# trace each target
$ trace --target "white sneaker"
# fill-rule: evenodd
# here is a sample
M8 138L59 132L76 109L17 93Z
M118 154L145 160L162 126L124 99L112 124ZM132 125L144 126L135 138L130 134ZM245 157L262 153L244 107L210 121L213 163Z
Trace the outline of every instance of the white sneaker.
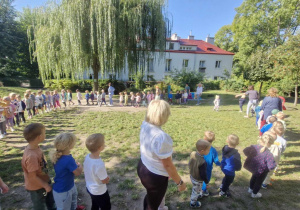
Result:
M253 193L253 190L249 188L248 189L248 193Z
M13 128L11 128L11 131L14 132L16 130Z
M2 134L0 134L0 139L4 138L5 136Z
M261 193L257 193L257 194L252 193L251 196L253 198L261 198L262 196L262 194Z

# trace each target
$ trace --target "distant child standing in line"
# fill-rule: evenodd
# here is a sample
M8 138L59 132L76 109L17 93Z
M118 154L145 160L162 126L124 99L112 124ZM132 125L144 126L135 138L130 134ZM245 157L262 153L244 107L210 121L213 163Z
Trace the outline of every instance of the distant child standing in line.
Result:
M135 105L136 109L138 107L140 107L141 99L140 93L136 93L136 98L135 96L136 100L136 107Z
M76 143L77 138L74 134L70 133L61 133L55 138L54 142L54 146L55 150L50 153L51 161L54 165L55 175L53 187L53 193L55 202L57 206L57 210L75 210L77 206L77 190L76 186L74 182L74 177L78 176L82 173L83 169L82 165L75 160L70 153L71 149L73 149Z
M28 116L28 119L31 119L32 118L32 114L31 111L33 107L33 103L31 99L29 98L29 94L27 93L25 93L25 103Z
M181 98L180 91L177 91L175 96L176 102L177 104L181 104Z
M131 102L130 100L131 103L132 108L133 107L135 102L134 103L135 97L133 92L130 92L130 94L131 98L130 96Z
M45 125L38 123L33 123L26 126L23 132L24 137L28 143L28 144L25 148L21 162L23 171L24 172L25 188L29 193L33 204L33 209L38 210L42 209L55 210L56 208L55 202L53 197L53 193L51 185L51 180L48 174L47 162L42 150L40 148L39 144L45 140L46 134Z
M106 95L104 91L104 89L102 89L101 92L100 96L101 98L101 103L98 103L98 104L101 108L103 102L106 106L105 95Z
M23 123L26 123L25 116L24 117L24 112L26 108L26 107L25 103L21 100L21 96L19 95L15 96L17 97L18 105L18 109L17 111L19 123L20 123L20 122L22 118Z
M173 95L171 90L168 95L168 101L170 105L173 105L173 101L172 103Z
M213 165L214 162L217 166L219 166L221 165L220 161L219 163L218 154L216 150L212 145L209 152L207 155L204 155L204 158L207 164L207 170L206 170L208 182L210 181L212 173ZM207 141L211 144L212 144L215 139L215 136L214 132L210 131L205 131L203 139ZM202 187L202 191L201 196L209 196L209 192L208 192L206 183L203 183Z
M157 90L155 96L155 100L160 100L160 95L159 90Z
M214 105L214 109L212 110L217 111L219 110L220 103L220 99L219 95L217 95L215 96Z
M246 94L244 93L238 95L236 95L235 98L240 97L239 102L240 112L243 112L243 109L242 108L246 100Z
M147 97L147 104L149 105L151 101L151 95L149 90L147 93L146 99Z
M95 92L91 91L90 96L89 96L91 100L92 104L93 105L94 105L94 101L95 97L94 98L94 93Z
M227 197L230 196L229 191L229 186L233 183L235 176L235 171L237 171L241 170L241 166L242 166L241 162L241 158L239 152L235 148L239 143L239 137L233 134L232 134L228 136L226 141L228 145L225 145L222 150L222 155L221 168L225 176L222 181L222 186L221 184L219 196Z
M261 188L262 184L266 177L269 171L275 169L276 165L276 163L273 156L269 150L267 149L274 143L275 139L272 136L267 133L265 133L260 139L260 144L256 145L251 145L251 146L244 149L244 153L247 157L244 164L244 168L253 174L250 180L250 186L247 193L251 193L251 197L254 198L258 198L262 197L262 194L258 192Z
M124 102L124 106L128 106L128 94L126 90L124 93L124 100L125 98Z
M61 90L61 95L60 95L62 103L63 103L65 107L63 108L66 108L67 95L64 89Z
M144 91L142 91L142 106L146 107L146 95Z
M165 90L162 90L160 95L160 99L163 100L165 100Z
M86 140L85 144L87 148L90 152L85 158L83 166L84 166L84 170L86 186L88 192L90 196L92 201L92 205L91 209L100 210L98 209L105 210L110 210L111 208L110 196L109 195L106 184L110 183L109 182L109 177L105 168L105 164L101 158L100 153L105 149L105 145L104 136L99 133L90 135Z
M151 97L151 101L155 99L155 96L152 90L150 93Z
M61 108L60 102L59 101L60 97L57 90L54 90L54 94L53 97L55 109L58 107Z
M16 131L14 129L14 125L13 120L15 115L14 114L14 113L16 109L16 108L12 103L11 105L11 101L10 97L6 96L7 97L3 97L3 102L6 103L7 108L5 109L8 110L4 113L6 113L6 123L7 129L11 129L12 132Z
M190 178L193 185L190 202L190 207L194 208L198 208L202 205L201 204L198 200L197 202L198 197L202 197L201 189L202 185L202 183L208 183L209 181L206 174L207 164L203 156L208 154L210 150L211 145L208 141L202 140L198 140L196 144L196 150L198 151L193 151L190 155L189 166Z
M87 90L84 92L86 93L85 96L86 101L86 105L89 105L89 97L90 99L89 91Z
M187 104L187 102L188 94L186 90L185 89L183 96L183 103L186 104Z
M76 91L78 103L78 105L81 105L82 95L83 94L81 94L79 89L76 90Z
M119 100L119 104L122 108L123 107L123 103L124 97L123 96L123 92L121 92L119 93L120 97Z
M6 121L5 117L6 113L6 106L4 103L0 105L0 139L4 138L6 134Z
M45 92L46 95L45 96L46 110L44 111L49 112L51 111L51 99L50 92L48 91Z
M68 103L69 107L70 106L72 102L73 106L75 104L72 100L72 91L71 90L67 90L67 97L69 105Z

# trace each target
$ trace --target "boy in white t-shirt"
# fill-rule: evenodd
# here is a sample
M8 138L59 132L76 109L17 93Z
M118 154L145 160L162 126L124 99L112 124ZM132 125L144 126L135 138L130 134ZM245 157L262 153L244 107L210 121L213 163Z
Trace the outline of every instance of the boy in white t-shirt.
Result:
M91 209L111 210L110 197L107 188L106 184L110 181L106 171L104 163L100 157L100 153L104 150L105 146L104 137L101 133L91 135L87 138L85 143L87 148L91 153L86 156L84 163L84 170L86 185L87 190L91 197L92 201L92 205Z

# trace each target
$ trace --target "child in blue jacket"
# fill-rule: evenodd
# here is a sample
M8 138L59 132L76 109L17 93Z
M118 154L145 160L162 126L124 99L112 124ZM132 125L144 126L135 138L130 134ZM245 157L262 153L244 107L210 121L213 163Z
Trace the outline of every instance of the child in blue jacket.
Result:
M220 190L219 196L223 196L226 197L230 196L229 191L229 187L232 183L235 177L235 171L237 171L241 170L241 159L240 155L236 149L235 148L239 143L239 137L233 134L229 135L226 141L229 144L224 146L222 150L222 154L221 169L225 175L223 179L222 184L220 188L221 192Z
M84 92L86 93L85 96L86 101L86 105L89 105L89 97L90 99L89 91L87 90Z
M204 158L207 164L207 177L208 181L210 181L213 167L213 163L214 163L218 166L222 165L221 164L219 161L218 156L218 154L215 148L211 146L210 150L208 155L204 155ZM211 131L206 131L204 135L204 140L206 140L212 144L212 143L215 139L215 134ZM205 182L203 182L202 189L202 196L208 196L209 194L209 192L207 190L207 186Z

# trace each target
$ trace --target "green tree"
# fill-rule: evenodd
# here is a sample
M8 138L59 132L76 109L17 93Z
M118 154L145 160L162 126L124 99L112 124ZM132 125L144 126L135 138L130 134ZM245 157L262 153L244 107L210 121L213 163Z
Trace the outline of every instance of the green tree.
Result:
M300 56L300 34L296 34L298 35L291 36L286 43L276 48L273 52L274 53L272 57L272 58L274 62L274 67L271 71L272 75L276 78L280 79L284 78L288 78L290 82L290 83L294 84L295 91L295 95L294 106L297 106L298 100L298 89L300 77L300 64L299 60Z
M234 42L232 28L231 30L231 25L226 25L222 27L221 27L215 35L215 44L222 49L229 51L234 53L238 51L238 48L237 43Z
M70 77L75 78L81 75L90 67L93 69L94 77L94 89L98 89L98 74L105 75L111 73L116 74L122 70L127 62L131 74L137 72L141 65L145 65L148 55L159 49L162 53L165 48L166 37L168 33L164 11L165 4L164 0L95 0L63 0L57 5L54 0L45 6L34 10L35 20L28 32L33 55L38 61L41 76L43 80L53 76L57 78L64 77Z
M203 81L205 75L202 73L196 72L195 74L195 71L189 71L185 69L180 69L182 70L177 70L173 72L172 73L169 77L166 78L165 83L168 84L174 84L183 88L187 85L185 84L189 84L191 91L194 91L196 87L196 85Z

